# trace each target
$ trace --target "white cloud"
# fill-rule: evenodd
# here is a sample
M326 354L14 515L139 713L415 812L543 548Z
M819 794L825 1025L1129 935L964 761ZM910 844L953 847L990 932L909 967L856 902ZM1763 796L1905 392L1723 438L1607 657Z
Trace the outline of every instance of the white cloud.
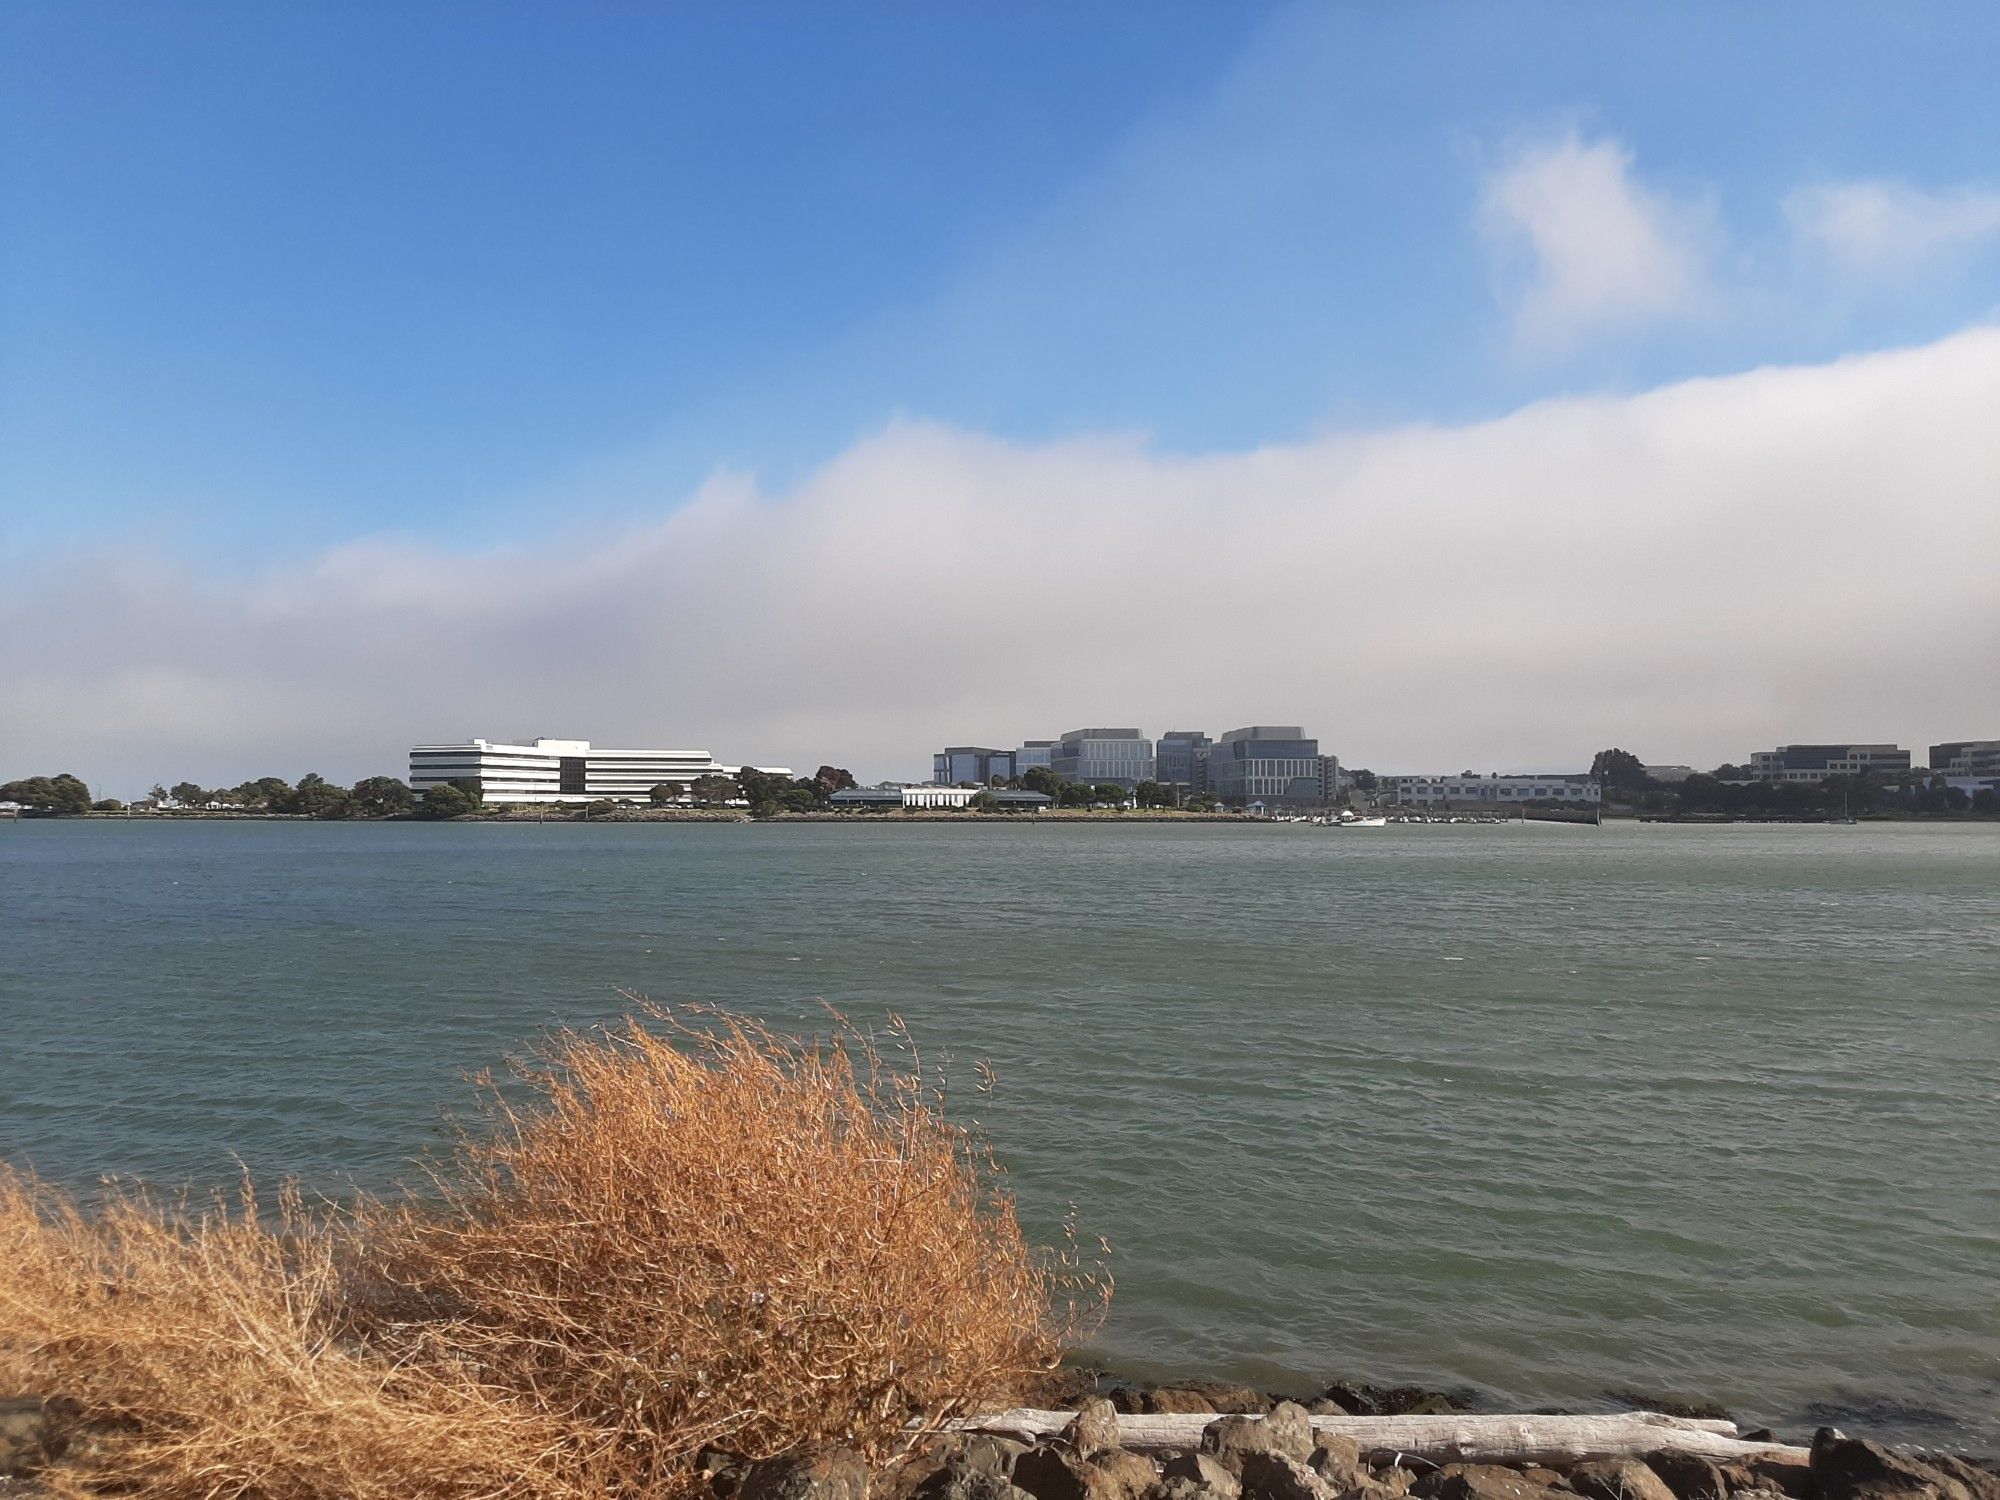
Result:
M1865 180L1812 186L1793 192L1784 205L1795 234L1852 273L1903 278L1950 253L1963 251L2000 236L2000 190L1967 187L1936 194L1894 181Z
M1614 140L1585 141L1571 134L1516 149L1483 183L1481 228L1506 259L1517 336L1526 348L1563 352L1587 335L1633 328L1698 312L1707 305L1706 260L1713 216L1705 204L1679 201L1636 180L1631 151Z
M708 747L724 757L847 764L865 776L922 773L937 745L1045 736L1076 724L1305 722L1348 759L1392 770L1575 767L1612 742L1657 760L1732 761L1780 739L1902 739L1995 732L2000 713L1987 664L2000 652L1998 507L2000 330L1977 330L1919 349L1679 384L1634 397L1554 401L1469 427L1401 429L1201 458L1163 458L1128 440L1022 447L939 426L901 425L860 444L782 497L724 479L659 523L612 538L464 556L391 541L363 543L244 584L124 554L0 582L0 637L14 642L0 727L0 777L71 769L123 795L160 779L394 772L414 739L539 733Z

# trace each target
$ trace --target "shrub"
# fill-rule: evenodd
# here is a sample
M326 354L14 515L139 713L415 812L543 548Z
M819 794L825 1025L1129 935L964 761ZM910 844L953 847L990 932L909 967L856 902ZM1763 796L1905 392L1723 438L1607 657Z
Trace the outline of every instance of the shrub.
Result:
M162 1496L437 1497L674 1493L694 1486L693 1456L711 1442L755 1458L835 1442L883 1456L912 1418L935 1422L1049 1369L1110 1295L1109 1277L1077 1253L1073 1231L1053 1256L1031 1251L982 1145L944 1115L942 1083L927 1081L899 1023L896 1066L844 1021L824 1040L797 1039L725 1013L649 1011L605 1034L559 1033L516 1069L515 1090L484 1089L484 1107L421 1195L308 1212L290 1190L270 1216L249 1195L199 1206L116 1193L90 1215L18 1173L0 1178L0 1386L57 1398L97 1433L66 1471L73 1482Z

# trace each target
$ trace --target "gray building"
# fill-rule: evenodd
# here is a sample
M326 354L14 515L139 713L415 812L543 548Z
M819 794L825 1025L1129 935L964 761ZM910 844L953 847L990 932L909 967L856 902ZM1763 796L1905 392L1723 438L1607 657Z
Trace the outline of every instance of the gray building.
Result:
M1206 791L1230 806L1244 806L1252 802L1316 805L1324 801L1321 758L1317 739L1306 736L1301 726L1256 726L1230 730L1208 750Z
M1929 768L1935 772L1964 776L2000 776L2000 740L1970 740L1932 744L1929 750Z
M933 785L956 786L969 783L985 787L996 780L1003 781L1010 780L1017 774L1014 752L984 747L962 746L947 748L933 756Z
M1205 733L1198 731L1168 731L1156 742L1154 780L1173 788L1183 797L1198 794L1205 789L1206 758L1213 743Z
M1751 766L1754 778L1767 781L1819 783L1833 776L1908 772L1911 768L1911 753L1892 744L1881 743L1865 744L1832 744L1786 745L1770 751L1752 753Z
M1137 728L1090 728L1067 731L1053 749L1051 769L1066 780L1091 784L1112 782L1132 791L1139 781L1155 779L1154 744Z
M1025 741L1014 753L1015 776L1023 775L1030 769L1038 767L1052 770L1053 755L1058 742L1052 740L1038 741Z

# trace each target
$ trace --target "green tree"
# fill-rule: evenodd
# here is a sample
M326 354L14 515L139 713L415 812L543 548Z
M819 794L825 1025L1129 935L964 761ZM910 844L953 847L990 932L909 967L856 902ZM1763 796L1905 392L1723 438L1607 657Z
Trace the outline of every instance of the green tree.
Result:
M968 809L975 812L989 812L997 810L1000 805L998 797L990 790L985 790L974 795L967 803Z
M1372 793L1378 789L1379 781L1375 772L1365 768L1360 768L1348 773L1353 788L1366 793Z
M1590 770L1591 777L1600 782L1605 790L1636 794L1645 791L1651 783L1642 763L1637 756L1622 749L1613 748L1600 751L1594 758Z
M418 805L419 815L427 819L447 819L461 817L475 810L477 804L455 783L441 783L426 788Z
M1110 806L1124 807L1133 795L1124 787L1116 783L1104 782L1091 787L1093 803Z
M389 776L376 776L357 781L350 794L351 805L358 815L372 817L393 816L409 812L415 804L414 794L402 780Z
M1142 808L1170 808L1176 806L1176 796L1173 788L1154 780L1143 780L1137 783L1134 794L1137 805Z
M265 777L243 783L234 789L234 798L246 808L273 810L280 810L286 805L292 793L291 785L279 777ZM174 795L180 795L177 787Z
M649 792L649 801L652 806L659 807L668 806L676 800L682 792L678 785L668 782L661 782L652 786Z
M1019 778L1022 789L1041 793L1060 803L1064 789L1069 783L1047 767L1036 766L1026 769Z
M1092 804L1094 793L1092 788L1086 784L1066 782L1058 779L1058 790L1055 794L1057 805L1066 808L1087 808Z
M37 776L0 785L0 801L15 802L30 810L47 813L81 813L89 810L93 799L86 784L72 774L61 773L53 777Z
M836 791L854 789L858 785L852 774L844 768L822 764L811 779L821 790L822 801Z
M169 794L174 801L184 807L196 808L205 806L208 801L212 800L207 792L200 786L191 782L184 781L172 787Z
M166 787L156 783L150 788L149 799L157 805L170 799L170 793Z
M768 773L746 766L737 771L735 781L743 798L749 805L753 817L762 818L769 817L786 805L784 801L785 794L796 789L785 777Z
M118 799L111 798L97 800L91 804L91 810L103 812L121 812L125 810L125 804Z
M708 774L694 778L690 790L695 799L704 805L712 805L729 801L739 794L738 783L730 777L717 774Z
M347 816L350 810L348 790L328 781L317 773L308 773L275 810L321 819L335 819Z

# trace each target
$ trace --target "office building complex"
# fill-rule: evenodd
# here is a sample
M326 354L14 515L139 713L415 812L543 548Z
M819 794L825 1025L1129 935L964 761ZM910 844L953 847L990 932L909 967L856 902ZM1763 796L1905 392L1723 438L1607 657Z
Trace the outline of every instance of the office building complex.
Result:
M1301 726L1250 726L1225 732L1207 751L1205 790L1228 806L1242 807L1254 802L1314 805L1324 801L1321 758L1317 740L1306 736Z
M957 786L969 783L984 787L995 781L1006 781L1017 775L1015 752L981 747L949 747L933 756L932 783L942 786Z
M1173 788L1183 799L1205 790L1206 760L1213 742L1204 732L1191 731L1168 731L1156 742L1154 780Z
M1602 796L1601 785L1586 773L1495 775L1483 776L1385 776L1380 781L1396 802L1417 806L1518 805L1537 802L1599 803Z
M1934 744L1929 749L1929 767L1933 772L1962 776L2000 776L2000 740L1969 740Z
M1137 728L1092 728L1068 731L1054 747L1050 768L1066 780L1091 784L1115 783L1131 791L1140 781L1155 779L1154 745Z
M733 776L741 767L721 764L705 750L634 750L594 748L588 740L538 738L524 743L491 742L483 739L413 746L409 753L410 785L419 794L433 786L468 780L478 783L482 800L489 804L580 803L603 799L645 801L655 785L665 783L684 790L700 775ZM758 767L769 774L791 776L788 767Z
M1908 772L1911 768L1911 753L1892 744L1816 744L1779 746L1776 750L1754 753L1751 758L1752 776L1764 781L1817 783L1833 776Z

